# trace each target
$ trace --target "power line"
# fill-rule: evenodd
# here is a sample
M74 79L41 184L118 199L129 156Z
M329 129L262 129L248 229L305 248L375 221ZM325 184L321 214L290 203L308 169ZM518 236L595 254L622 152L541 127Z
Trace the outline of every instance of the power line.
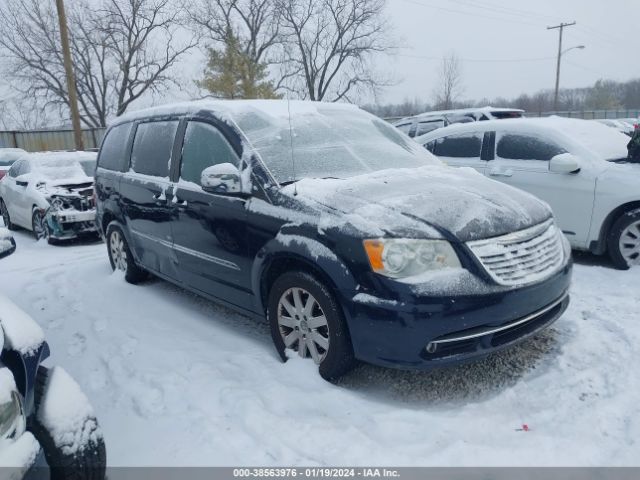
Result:
M482 4L474 0L462 0L464 4L467 4L475 8L492 11L506 15L510 15L524 18L537 17L541 19L548 19L556 20L557 17L534 12L506 7L488 3Z
M502 63L523 62L527 62L546 61L555 59L556 57L549 56L549 57L526 58L506 59L482 59L464 58L460 58L460 60L465 62L490 63ZM408 54L398 54L398 56L428 60L441 61L442 57L420 55Z
M515 23L534 27L539 28L541 25L532 23L513 20L502 17L493 16L480 14L479 13L460 10L453 9L436 5L428 4L420 2L416 0L402 0L403 2L412 4L424 7L446 12L459 14L463 15L472 16L476 18L480 17L503 22L508 21L512 23Z

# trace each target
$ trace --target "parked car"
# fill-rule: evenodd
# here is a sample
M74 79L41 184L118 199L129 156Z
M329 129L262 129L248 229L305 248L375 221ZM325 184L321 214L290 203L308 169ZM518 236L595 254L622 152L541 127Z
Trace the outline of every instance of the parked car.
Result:
M0 180L5 176L7 171L16 160L27 153L25 150L18 148L0 148Z
M150 273L249 315L269 318L273 340L284 360L286 348L315 361L323 378L334 379L350 369L355 359L394 367L424 369L480 357L523 340L556 320L566 308L572 267L568 242L555 226L550 208L529 194L489 180L474 172L449 168L389 124L353 106L308 102L262 101L207 101L158 107L121 116L108 130L99 153L96 175L97 221L106 241L111 268L123 271L128 282L138 283Z
M628 136L632 136L635 127L621 120L615 119L595 119L594 122L600 123L616 130Z
M436 129L441 128L457 123L465 123L495 119L520 118L524 116L524 111L517 109L488 107L437 111L424 113L414 116L404 118L393 123L394 126L411 137L421 136Z
M103 436L90 404L78 385L62 367L47 368L43 364L50 354L43 331L31 317L21 310L6 297L0 294L0 469L3 479L46 478L53 480L67 480L73 478L92 480L101 480L105 478L106 462L106 450ZM6 229L0 227L0 259L15 251L15 240Z
M43 152L27 154L14 163L5 178L0 181L0 209L6 227L12 229L18 226L32 231L37 239L44 238L51 242L75 238L80 235L96 233L95 218L95 208L93 196L93 172L95 168L96 153L83 152Z
M452 126L415 139L451 166L470 167L485 175L533 194L549 203L560 226L575 249L601 254L608 252L616 266L623 269L640 264L640 165L628 163L626 148L628 137L597 122L554 117L539 119L524 119L507 122L494 121Z

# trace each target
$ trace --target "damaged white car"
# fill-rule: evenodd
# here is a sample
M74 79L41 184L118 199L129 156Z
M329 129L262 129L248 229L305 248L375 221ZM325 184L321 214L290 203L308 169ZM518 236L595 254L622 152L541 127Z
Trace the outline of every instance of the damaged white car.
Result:
M39 152L23 156L12 165L7 174L0 182L0 210L6 227L10 229L21 227L32 231L37 239L43 238L51 242L75 238L81 235L96 233L95 220L95 205L93 197L93 176L96 154L89 152Z
M89 401L75 381L60 367L47 368L41 364L49 357L49 349L40 326L29 316L4 296L0 294L0 479L45 478L56 480L75 478L94 480L104 480L106 467L106 451L103 436ZM0 228L0 258L11 254L16 248L15 242L7 230Z

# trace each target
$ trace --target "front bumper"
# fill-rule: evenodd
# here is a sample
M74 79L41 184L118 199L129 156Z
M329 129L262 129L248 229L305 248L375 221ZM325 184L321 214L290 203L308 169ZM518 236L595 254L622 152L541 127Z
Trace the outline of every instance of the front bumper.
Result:
M368 363L398 368L426 370L476 359L523 341L549 325L560 317L570 303L568 293L573 265L570 261L545 281L514 289L488 286L478 279L472 278L456 291L433 293L407 286L395 285L397 301L386 300L361 302L357 296L350 298L342 294L342 302L347 320L356 358Z
M50 238L57 240L65 240L72 239L84 234L94 234L97 232L96 221L96 213L95 209L85 211L65 210L54 211L50 209L47 213L47 221L50 231Z

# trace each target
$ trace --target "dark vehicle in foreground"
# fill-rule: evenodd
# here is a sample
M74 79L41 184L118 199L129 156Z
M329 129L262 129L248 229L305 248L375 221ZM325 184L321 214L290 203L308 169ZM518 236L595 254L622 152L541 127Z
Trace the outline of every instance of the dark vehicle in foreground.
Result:
M32 478L103 480L105 476L106 462L106 452L103 437L89 402L75 381L60 367L47 368L41 364L49 357L49 349L41 329L35 321L0 293L0 476L11 479ZM15 241L6 229L0 228L0 258L6 257L16 249Z
M93 196L93 173L95 169L96 154L88 152L38 152L22 156L12 165L4 179L0 180L0 210L6 226L10 229L21 227L32 231L37 239L46 239L51 243L56 241L73 239L82 235L96 235L95 216L95 208Z
M556 320L566 308L572 268L568 243L556 226L549 208L529 194L487 179L473 171L450 168L387 123L353 106L307 102L258 101L220 101L169 105L125 115L109 128L99 154L96 175L97 223L105 237L111 265L133 283L143 280L149 272L249 315L268 318L274 342L284 360L286 348L317 362L322 377L332 379L344 373L358 360L394 367L424 369L480 357L523 340Z

